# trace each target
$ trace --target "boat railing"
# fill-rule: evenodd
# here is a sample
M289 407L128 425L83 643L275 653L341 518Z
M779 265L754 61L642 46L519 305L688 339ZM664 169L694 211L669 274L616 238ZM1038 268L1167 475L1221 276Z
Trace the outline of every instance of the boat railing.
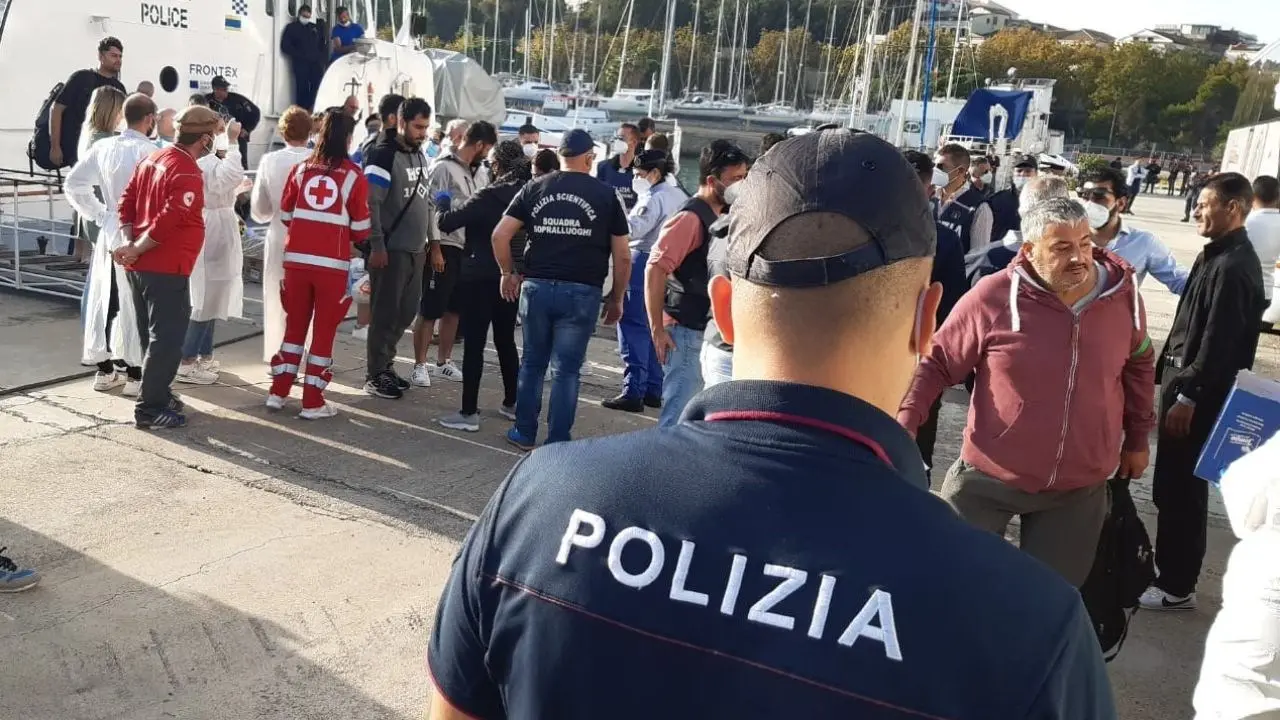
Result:
M88 266L71 254L59 254L59 248L76 241L75 227L65 203L59 201L62 196L62 177L58 174L0 168L0 287L21 290L71 299L79 299L82 295Z

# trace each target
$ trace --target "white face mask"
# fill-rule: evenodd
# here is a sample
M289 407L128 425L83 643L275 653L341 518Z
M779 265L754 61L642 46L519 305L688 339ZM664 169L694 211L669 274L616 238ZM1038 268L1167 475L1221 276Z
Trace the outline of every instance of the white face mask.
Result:
M214 137L213 144L213 152L217 153L220 152L225 152L229 150L230 144L229 139L225 133L220 133Z
M1024 176L1015 176L1012 180L1013 187L1018 191L1021 191L1026 185L1029 178Z
M315 23L315 17L298 17L299 21L303 24L311 25Z
M1091 229L1097 230L1103 227L1109 222L1111 215L1110 209L1097 203L1091 202L1084 202L1083 205L1088 217L1088 221Z
M652 184L650 180L642 176L636 176L632 178L632 190L638 195L642 195L650 191ZM726 196L729 194L726 190Z
M735 182L735 183L726 187L723 195L725 205L733 205L740 194L741 186L741 182Z
M620 155L626 152L630 148L626 141L616 137L611 144L611 150L613 154Z
M533 158L537 153L539 149L537 143L527 143L522 146L523 154L529 158Z
M992 183L993 179L993 173L987 172L980 176L979 180L980 179L983 184L988 184Z
M932 184L933 186L939 188L945 188L949 182L949 175L944 171L936 167L933 169Z

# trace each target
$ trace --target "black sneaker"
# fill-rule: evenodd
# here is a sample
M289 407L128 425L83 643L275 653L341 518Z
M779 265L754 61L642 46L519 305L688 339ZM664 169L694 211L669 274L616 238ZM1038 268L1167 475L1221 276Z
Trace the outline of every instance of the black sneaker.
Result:
M408 390L412 385L408 380L395 373L394 370L388 370L388 373L395 383L398 388L401 392Z
M643 403L646 407L658 409L662 408L662 397L659 395L648 395L643 398Z
M645 404L641 398L629 396L624 393L613 398L602 401L602 406L607 409L636 413L643 412Z
M186 426L186 419L184 415L169 409L165 409L160 411L153 416L135 416L135 426L140 429L161 429L180 428Z
M387 399L400 399L403 395L403 391L398 382L396 377L391 372L386 372L367 382L364 388L365 392L372 396Z

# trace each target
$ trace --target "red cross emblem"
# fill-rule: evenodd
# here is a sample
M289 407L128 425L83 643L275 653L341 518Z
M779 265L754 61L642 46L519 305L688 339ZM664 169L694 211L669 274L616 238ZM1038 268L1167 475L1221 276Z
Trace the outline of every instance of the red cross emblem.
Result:
M303 189L303 194L310 206L316 210L323 211L331 207L337 199L339 192L336 182L330 177L326 175L316 175L309 179Z

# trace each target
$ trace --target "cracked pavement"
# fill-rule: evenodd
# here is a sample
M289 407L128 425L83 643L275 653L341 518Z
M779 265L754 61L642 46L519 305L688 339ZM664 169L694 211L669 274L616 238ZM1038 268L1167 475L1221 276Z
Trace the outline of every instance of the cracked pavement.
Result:
M131 402L113 393L93 393L87 378L0 397L0 540L20 562L38 567L46 579L32 592L0 597L0 639L10 659L0 667L0 719L51 720L114 718L420 718L427 686L423 656L436 602L460 539L518 456L501 437L509 425L497 415L501 386L491 348L481 392L482 429L473 435L443 430L433 421L458 409L461 385L440 380L431 389L414 389L399 403L363 395L363 349L343 333L335 350L336 375L328 395L342 413L333 420L311 423L296 419L297 397L286 412L270 413L262 405L268 383L256 336L218 349L223 381L208 387L177 386L192 413L183 430L148 432L133 428ZM1219 601L1220 576L1231 541L1217 507L1200 611L1171 615L1139 615L1124 651L1110 669L1122 718L1187 718L1204 636ZM634 415L604 411L597 402L617 392L621 369L612 340L599 336L590 347L577 423L579 436L625 432L654 426L656 414ZM3 342L6 363L50 363L49 377L58 377L77 352L65 312L32 310L41 302L22 297L23 317L43 317L60 324L45 333L28 324L19 343ZM1144 196L1136 225L1154 228L1188 266L1200 246L1187 227L1173 221L1174 203ZM967 400L962 392L950 392L942 414L936 464L943 469L956 457ZM1150 278L1142 289L1157 342L1172 319L1176 299ZM1280 363L1280 345L1268 337L1259 353L1259 371L1274 378ZM1152 512L1146 480L1134 488L1142 510ZM252 330L219 327L219 338ZM18 384L0 377L0 391Z

